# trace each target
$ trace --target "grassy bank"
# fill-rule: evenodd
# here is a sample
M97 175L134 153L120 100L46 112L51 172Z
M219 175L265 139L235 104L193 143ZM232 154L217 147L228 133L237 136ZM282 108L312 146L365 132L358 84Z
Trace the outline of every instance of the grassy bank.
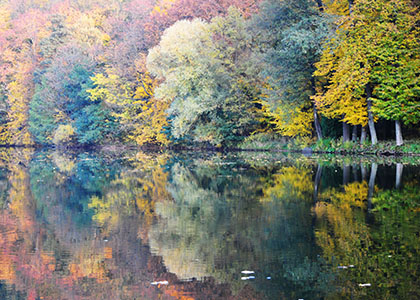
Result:
M407 140L402 146L396 146L394 141L379 141L376 145L372 145L369 140L364 143L348 141L350 142L344 142L340 139L336 139L328 138L320 140L316 140L309 138L289 138L279 137L273 134L256 134L246 139L239 147L240 149L245 150L276 151L286 150L291 151L298 151L305 150L317 153L350 154L377 155L420 155L420 140Z

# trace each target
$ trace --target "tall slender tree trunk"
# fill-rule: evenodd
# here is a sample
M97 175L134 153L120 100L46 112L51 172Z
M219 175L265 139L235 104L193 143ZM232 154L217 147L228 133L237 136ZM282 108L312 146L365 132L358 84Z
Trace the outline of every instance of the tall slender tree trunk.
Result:
M395 186L398 190L401 186L401 181L403 170L403 164L401 163L397 163L396 166L396 173Z
M352 170L353 176L353 180L359 182L360 178L359 177L358 168L357 164L352 164Z
M366 141L367 135L367 130L366 126L362 126L361 133L360 143L362 144Z
M352 141L355 142L357 141L357 135L358 129L357 131L358 126L357 125L353 125L352 130Z
M350 127L348 123L344 122L343 123L343 142L346 142L350 140Z
M374 145L378 143L376 132L373 116L373 114L371 110L372 106L372 99L371 101L372 93L372 89L370 84L368 83L366 87L367 100L368 118L368 123L371 139L372 145Z
M370 176L368 186L368 210L371 210L372 208L372 199L374 191L375 182L378 166L376 163L372 163Z
M322 129L320 123L320 119L316 106L316 104L313 100L312 106L313 104L314 121L314 125L318 140L322 139L323 138ZM311 79L311 84L312 94L315 95L316 93L315 80L313 76ZM319 0L321 4L322 7L322 0Z
M320 123L319 117L315 104L314 105L313 109L314 113L314 124L318 140L323 139L322 129Z
M351 166L347 164L344 164L343 167L343 186L347 185L350 181L350 176Z
M399 146L403 145L403 138L402 133L401 124L399 120L396 120L395 123L396 142L396 145Z
M362 181L367 181L367 171L365 165L361 164L361 169Z
M314 194L313 199L314 197L314 202L315 204L318 200L318 197L320 186L322 176L322 172L323 168L320 164L318 164L316 173L314 183Z

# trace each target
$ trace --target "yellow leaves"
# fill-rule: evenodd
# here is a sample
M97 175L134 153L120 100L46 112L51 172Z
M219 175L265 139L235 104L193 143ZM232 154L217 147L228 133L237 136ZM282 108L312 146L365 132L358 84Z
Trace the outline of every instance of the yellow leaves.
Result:
M276 131L282 135L287 136L295 137L296 136L305 136L310 135L312 131L313 115L313 109L306 107L309 105L304 104L297 107L284 102L278 105L278 106L273 112L272 109L266 101L258 100L259 103L262 104L262 113L265 121L274 126Z
M106 75L100 73L92 77L95 88L87 90L92 101L102 101L116 108L114 111L114 115L119 118L121 123L127 127L126 139L136 142L139 145L150 143L165 145L169 143L163 131L164 127L168 126L166 111L169 105L165 100L158 100L153 97L154 89L157 84L155 79L147 72L140 72L135 86L123 80L118 75L114 74L109 71Z
M370 240L368 233L368 229L364 223L364 217L363 213L366 208L368 193L368 185L366 181L361 182L354 182L346 185L340 189L332 188L322 193L319 197L320 201L315 206L314 211L319 221L315 235L317 240L317 244L321 246L324 252L324 257L330 259L334 256L343 264L356 264L361 259L362 251L360 244L363 242L366 248L369 244Z
M324 1L323 2L324 6L327 13L335 15L347 15L349 11L348 8L348 0L326 0Z
M32 144L32 137L28 130L29 106L32 85L29 85L29 74L15 74L15 80L10 82L7 87L9 92L8 99L9 108L8 111L8 121L5 126L4 131L0 133L0 141L4 143L19 145L28 145Z
M10 28L10 13L11 15L10 8L5 4L0 4L0 32L1 32Z
M156 14L161 15L167 15L167 10L171 8L171 6L178 0L159 0L158 2L157 0L157 4L153 9L151 13L152 15Z
M304 199L305 195L309 194L313 192L313 187L312 174L310 168L287 167L283 167L279 172L280 173L275 174L273 179L274 181L272 185L265 187L263 191L264 195L262 202L271 201L273 197L280 199L291 196L297 199Z
M58 145L65 144L71 142L72 138L75 134L75 130L71 124L60 124L56 130L55 131L53 139L53 144Z

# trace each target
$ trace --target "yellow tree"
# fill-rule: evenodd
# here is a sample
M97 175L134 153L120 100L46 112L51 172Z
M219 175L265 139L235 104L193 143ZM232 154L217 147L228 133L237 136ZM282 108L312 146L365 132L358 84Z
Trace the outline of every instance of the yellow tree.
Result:
M167 145L169 141L164 133L164 129L167 125L166 112L168 105L167 101L157 99L153 97L154 88L157 84L147 71L138 73L138 78L136 84L128 82L108 69L105 74L99 73L92 77L94 88L86 91L90 94L91 100L102 100L113 109L114 115L119 119L128 140L135 141L138 145L151 144Z
M413 9L410 1L404 0L360 0L353 5L351 15L342 17L341 22L335 37L326 46L320 61L316 65L317 69L313 75L326 79L327 83L324 89L320 89L313 98L321 113L330 118L341 118L341 121L354 125L369 125L372 144L377 142L373 111L374 99L383 97L394 98L398 97L407 102L407 95L415 93L418 86L415 79L419 74L409 68L401 67L413 53L418 53L418 43L415 38L416 18L409 16L418 13ZM383 113L380 109L376 111L379 115L399 120L404 118L397 114ZM398 83L410 92L395 92L395 87ZM418 65L418 58L410 61ZM412 76L404 76L408 71ZM392 109L399 105L391 105ZM377 91L382 89L382 94Z
M3 127L0 134L0 142L8 144L22 144L26 145L32 143L32 139L28 130L29 104L31 98L34 92L33 75L34 70L39 62L38 51L39 53L39 40L47 34L43 28L46 21L45 14L38 10L30 10L12 19L8 19L6 6L6 11L2 13L0 29L0 77L2 81L7 100L7 122Z

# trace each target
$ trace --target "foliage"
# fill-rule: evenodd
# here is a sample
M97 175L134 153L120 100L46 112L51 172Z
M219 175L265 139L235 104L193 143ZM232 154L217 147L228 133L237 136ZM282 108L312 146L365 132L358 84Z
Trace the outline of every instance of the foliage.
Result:
M337 36L327 43L321 59L316 65L317 69L314 74L326 80L325 89L320 88L314 100L321 113L330 118L341 118L344 123L366 126L368 113L366 100L367 94L366 89L372 85L374 105L372 109L379 117L395 120L402 120L406 123L417 122L418 114L418 60L418 30L414 24L418 21L418 13L409 0L385 0L377 1L364 0L355 2L354 10L351 15L342 17Z
M314 125L317 137L338 137L340 120L349 124L366 125L369 114L370 128L378 118L396 121L397 129L401 122L409 138L417 136L419 119L419 21L418 0L298 0L290 2L275 0L89 0L3 0L0 4L0 145L51 145L58 127L72 124L74 131L72 147L101 145L121 142L143 146L193 146L234 148L256 132L276 132L279 138L288 137L298 138L292 147L301 148L310 144ZM389 138L393 131L381 127L380 137ZM283 141L277 141L267 148L283 147ZM353 144L347 143L343 150L350 151Z
M171 122L172 133L175 138L183 138L192 133L196 141L207 142L213 145L223 146L230 145L247 134L255 123L252 117L254 108L253 99L256 92L250 84L241 75L243 71L239 61L246 59L251 51L243 18L238 11L231 9L228 18L215 18L210 24L198 19L191 21L180 21L165 31L159 45L151 50L148 56L147 65L151 72L163 81L156 90L156 97L171 103L168 111Z
M288 136L308 135L312 134L313 112L310 97L314 92L314 85L312 74L315 70L314 65L321 53L322 43L329 35L330 17L321 14L314 1L301 0L292 2L269 0L262 2L259 12L254 16L252 22L248 25L257 37L256 47L260 50L255 52L251 72L257 71L261 82L265 83L263 90L267 97L261 99L264 112L279 133Z
M75 133L75 131L73 127L69 124L65 125L59 125L55 131L52 142L56 145L61 145L70 144L72 140Z

